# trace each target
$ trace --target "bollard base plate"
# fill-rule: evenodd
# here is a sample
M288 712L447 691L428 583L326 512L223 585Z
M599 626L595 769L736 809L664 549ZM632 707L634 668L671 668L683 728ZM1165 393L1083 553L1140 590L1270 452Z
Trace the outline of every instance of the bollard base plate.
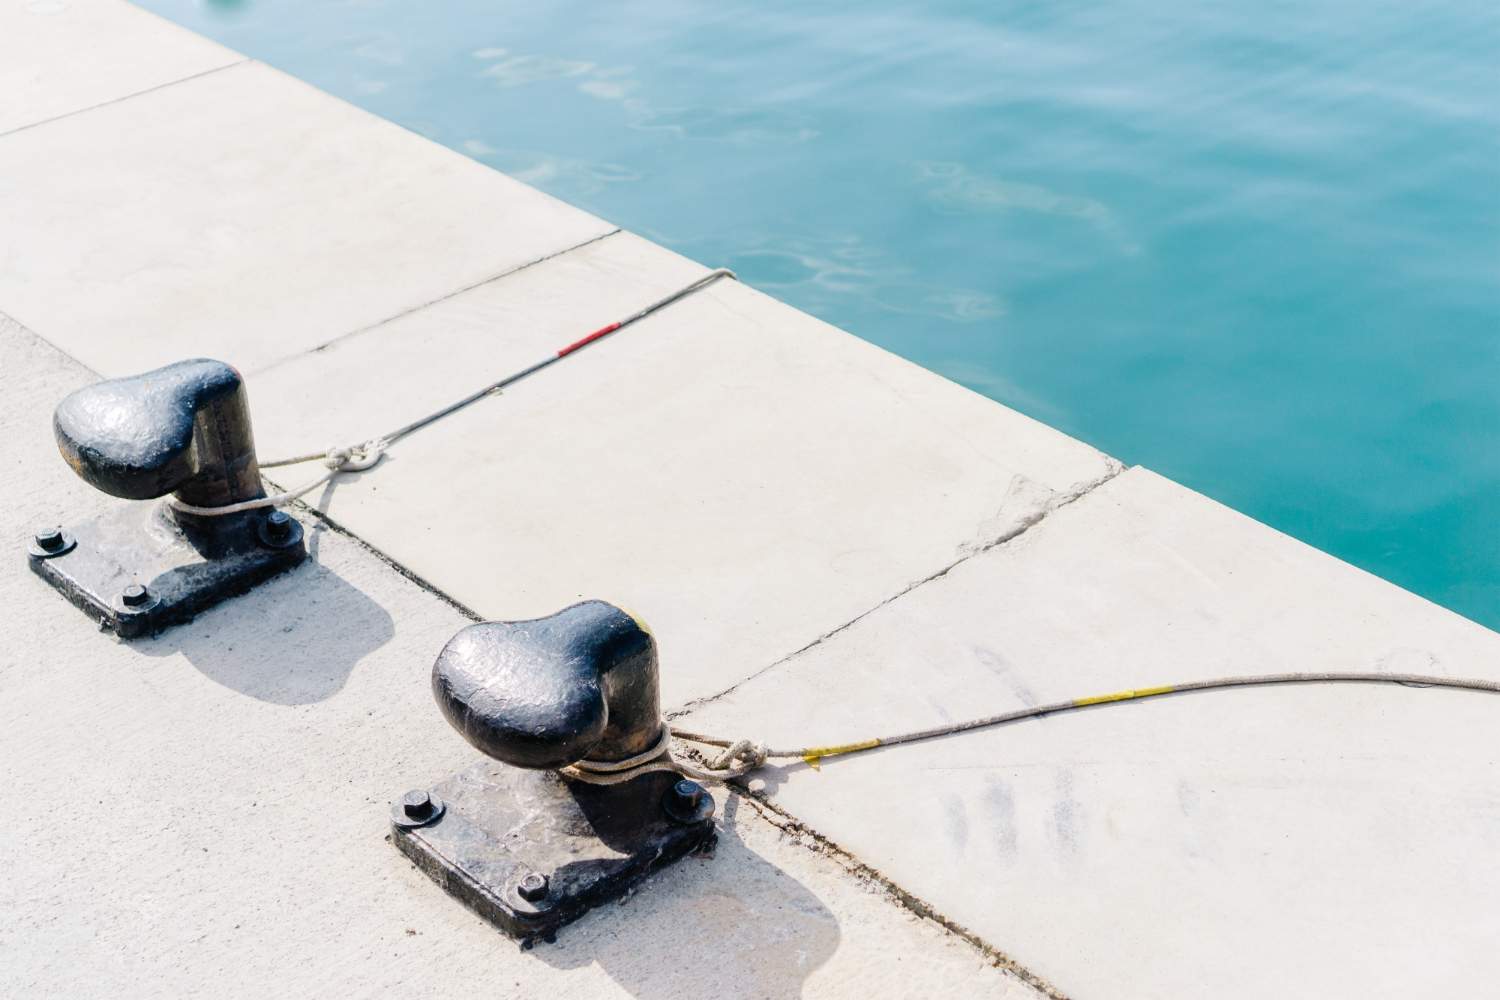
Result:
M499 929L530 947L537 939L550 940L557 929L603 903L622 896L655 869L714 843L711 799L698 817L687 823L672 819L661 805L678 779L670 773L647 773L621 785L603 786L566 781L555 771L523 770L485 759L431 789L444 805L441 813L425 826L393 821L391 838L397 847L440 886ZM546 896L537 900L523 899L518 888L522 879L533 874L547 878Z
M301 563L306 557L302 527L291 518L274 538L267 532L268 511L263 509L213 518L177 519L163 502L133 503L63 531L66 543L50 553L34 543L27 548L30 568L89 616L124 638L154 635ZM144 600L130 606L123 594L131 585L145 586Z

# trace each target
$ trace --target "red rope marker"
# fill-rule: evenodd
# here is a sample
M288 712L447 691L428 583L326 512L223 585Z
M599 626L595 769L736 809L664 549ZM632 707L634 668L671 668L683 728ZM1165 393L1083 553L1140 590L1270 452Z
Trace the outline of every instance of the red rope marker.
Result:
M618 321L609 324L561 348L544 359L505 377L455 402L387 434L360 444L273 461L261 461L260 466L264 469L322 460L331 471L312 483L298 489L224 508L187 508L191 513L226 514L242 509L280 505L298 497L343 472L363 471L375 466L392 443L409 434L462 409L485 397L519 381L705 287L722 278L737 278L731 270L721 268L710 272L689 284Z
M732 271L722 268L712 271L691 283L620 320L609 324L561 348L552 355L504 378L434 413L428 415L378 439L383 449L400 438L523 379L596 342L723 278L738 278Z
M561 358L621 328L622 322L614 322L557 351L557 358Z

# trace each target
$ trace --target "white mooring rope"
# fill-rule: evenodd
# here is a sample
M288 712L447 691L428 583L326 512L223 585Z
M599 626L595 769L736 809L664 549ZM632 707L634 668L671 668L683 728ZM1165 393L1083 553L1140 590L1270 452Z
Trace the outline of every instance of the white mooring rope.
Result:
M320 455L308 456L263 463L262 468L297 464L319 458L323 459L329 471L301 487L257 499L219 506L206 507L189 504L171 495L167 501L175 510L199 516L223 516L262 508L280 506L298 498L341 474L365 470L374 467L380 460L388 443L384 441L371 441L364 444L331 449Z
M727 745L723 751L700 767L673 754L671 748L672 738L680 734L669 727L663 726L661 736L650 749L621 761L607 761L581 760L559 770L566 778L586 784L611 785L627 782L647 773L668 772L702 781L717 783L743 776L765 764L768 752L764 746L743 740Z

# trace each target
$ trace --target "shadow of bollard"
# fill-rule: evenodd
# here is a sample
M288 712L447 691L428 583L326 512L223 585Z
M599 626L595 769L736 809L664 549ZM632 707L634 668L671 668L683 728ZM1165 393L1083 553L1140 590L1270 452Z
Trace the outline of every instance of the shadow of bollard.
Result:
M309 518L303 521L308 533L309 559L303 565L152 639L132 644L143 655L158 657L181 653L202 674L220 685L265 702L284 705L301 705L323 701L340 691L358 662L393 638L395 625L387 610L317 560L317 545L326 526Z
M561 930L554 944L540 944L529 954L552 967L565 970L597 965L638 1000L698 996L729 1000L800 997L807 979L837 951L842 934L836 917L809 888L750 848L741 836L742 823L759 822L753 815L740 819L740 795L733 793L722 799L723 812L717 845L711 857L689 857L659 872L619 902L602 907Z

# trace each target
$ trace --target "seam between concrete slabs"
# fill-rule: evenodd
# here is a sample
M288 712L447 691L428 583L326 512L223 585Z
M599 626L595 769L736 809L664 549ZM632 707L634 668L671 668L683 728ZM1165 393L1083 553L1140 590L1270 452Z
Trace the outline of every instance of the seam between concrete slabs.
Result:
M51 340L36 332L34 328L27 325L10 312L0 309L0 320L5 320L17 327L29 333L59 355L85 372L97 379L103 378L97 371Z
M728 695L742 686L779 668L828 641L879 610L901 599L926 584L942 578L959 566L978 556L1016 539L1043 521L1053 513L1086 497L1124 472L1128 468L1109 456L1104 456L1109 466L1105 474L1062 494L1011 529L973 549L936 571L913 582L847 621L817 637L802 647L778 659L718 692L691 700L665 713L668 719L676 719Z
M919 918L932 921L977 949L996 967L1002 969L1053 1000L1071 1000L1052 983L1028 969L969 929L937 912L930 904L910 892L829 838L813 829L773 802L766 794L744 787L742 778L725 785L730 794L738 794L751 805L762 819L774 826L796 846L802 846L835 862L854 878L874 884L893 902ZM811 846L801 842L804 837L814 842Z
M533 267L574 252L622 233L620 226L591 237L576 244L554 251L440 295L426 302L403 309L377 321L338 335L309 349L279 358L246 373L251 375L261 374L310 355L318 353L378 329L404 317L468 292L501 280Z
M751 804L759 818L778 829L792 844L836 863L854 879L876 886L887 899L920 920L929 921L977 950L989 964L1055 1000L1070 1000L1064 993L996 947L936 909L801 820L741 785L725 784L726 791ZM804 647L751 675L758 676L837 634L867 615L932 580L940 578L961 563L1020 535L1055 509L1078 500L1123 471L1117 464L1107 475L1070 492L1019 527L906 588ZM486 619L313 506L299 499L293 503L299 513L313 517L341 537L347 538L405 579L477 623ZM40 332L0 310L0 315L42 342L95 379L104 377L51 341ZM280 490L280 484L263 475L264 482ZM689 709L663 713L668 720Z
M246 56L234 61L177 79L169 81L136 91L39 121L20 126L0 133L0 140L19 133L117 104L187 82L195 80L254 61Z

